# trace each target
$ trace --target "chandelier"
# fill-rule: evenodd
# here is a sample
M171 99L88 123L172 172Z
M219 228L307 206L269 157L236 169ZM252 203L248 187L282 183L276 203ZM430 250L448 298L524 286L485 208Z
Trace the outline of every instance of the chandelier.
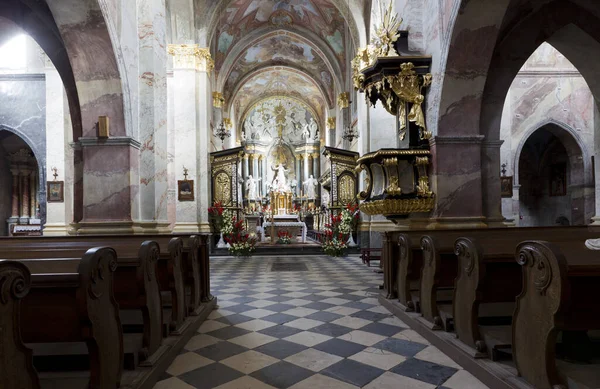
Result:
M351 126L346 126L342 135L343 139L348 141L352 144L353 140L359 138L359 134L356 128Z
M225 138L227 137L227 138L231 136L231 131L225 126L224 122L221 122L218 126L215 132L215 136L221 139L222 143L223 143Z

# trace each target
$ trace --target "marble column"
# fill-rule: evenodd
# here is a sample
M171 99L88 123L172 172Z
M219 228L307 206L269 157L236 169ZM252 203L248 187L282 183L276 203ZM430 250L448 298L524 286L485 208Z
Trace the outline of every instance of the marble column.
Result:
M12 176L13 180L12 193L12 213L11 218L18 218L20 214L19 209L19 199L20 195L19 188L20 181L19 176L19 169L11 169Z
M258 182L257 190L259 197L262 196L262 181L264 181L263 176L264 176L263 163L263 156L261 153L258 157L258 176L255 178L261 178L261 181Z
M302 168L301 164L302 160L302 156L300 155L296 155L296 171L297 189L297 194L295 195L299 195L302 187L302 181L303 183L302 176L302 172L301 168Z
M208 215L208 208L211 204L210 146L212 134L211 126L212 114L212 91L210 73L214 67L214 64L208 48L200 48L196 51L197 69L196 74L197 78L198 96L197 102L198 116L198 126L197 130L198 138L198 142L196 146L198 151L197 157L198 185L197 203L199 227L200 232L210 232L210 225Z
M53 180L52 173L52 168L56 166L59 176L58 180L64 180L64 190L65 202L49 202L46 206L46 222L44 226L44 235L66 235L68 230L68 224L72 221L66 218L67 204L72 204L72 199L67 196L70 192L70 184L72 187L72 182L67 181L66 166L66 159L65 146L70 147L65 140L65 114L68 104L61 78L54 66L45 68L46 84L46 164L47 180Z
M309 163L310 154L306 153L302 156L304 157L303 176L303 181L306 181L308 178L310 174L310 161Z
M259 173L258 166L260 162L258 154L253 154L252 162L252 166L253 178L255 178L255 179L259 177Z
M244 179L248 177L249 171L249 155L247 154L245 154L243 158L242 174Z
M37 218L36 205L37 192L36 181L37 178L36 169L32 169L32 171L29 177L30 198L29 209L29 213L31 218Z
M317 179L320 177L320 161L319 154L317 153L313 154L312 153L313 164L313 168L312 173L314 178Z
M482 199L483 215L486 217L485 222L488 227L504 227L504 217L502 214L502 205L500 175L500 149L503 142L501 139L497 141L486 141L482 143L481 169L482 187Z
M29 209L30 203L29 205L30 197L30 184L29 177L32 171L28 169L21 169L20 173L22 193L21 191L21 218L26 219L30 217Z
M139 71L138 93L139 117L138 121L140 147L139 156L139 216L141 231L151 233L169 232L168 224L168 211L167 136L167 88L166 79L167 63L165 5L164 0L147 0L138 3L138 61Z
M176 199L176 221L173 232L199 232L199 207L201 203L201 176L198 168L200 164L199 148L200 138L199 130L200 124L201 108L198 103L200 99L200 75L197 74L200 66L200 59L197 54L199 49L197 45L169 45L169 53L174 56L173 63L173 107L174 123L176 123L174 147L175 151L174 171L176 181L183 179L183 168L186 167L189 171L188 179L194 179L196 201L187 201L183 202ZM206 154L208 155L208 145L205 144ZM204 172L204 179L207 179L206 174L206 166Z
M482 199L482 187L481 154L483 136L477 135L463 135L459 136L437 136L430 141L433 160L432 189L436 195L437 201L429 228L479 228L486 227L484 221Z
M267 194L266 186L267 184L267 168L268 170L267 163L267 159L266 157L262 157L262 173L261 177L262 179L261 184L263 197Z

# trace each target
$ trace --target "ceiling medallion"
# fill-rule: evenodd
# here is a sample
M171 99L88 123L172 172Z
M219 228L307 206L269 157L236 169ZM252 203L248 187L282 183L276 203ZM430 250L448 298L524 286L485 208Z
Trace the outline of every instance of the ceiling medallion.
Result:
M270 23L274 26L280 27L289 26L293 24L293 19L292 15L285 11L281 10L274 12L271 16L269 20Z

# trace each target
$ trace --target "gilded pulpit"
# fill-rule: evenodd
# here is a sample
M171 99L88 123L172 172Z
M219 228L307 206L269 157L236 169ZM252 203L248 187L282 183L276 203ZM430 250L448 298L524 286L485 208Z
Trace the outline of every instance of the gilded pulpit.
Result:
M368 215L382 215L394 222L412 213L431 211L435 204L434 193L430 190L428 171L430 160L429 140L432 133L427 130L423 108L426 98L426 90L431 85L432 77L430 73L431 57L418 55L407 50L408 32L398 30L402 20L392 14L391 3L383 19L385 23L377 29L376 36L367 48L359 50L357 57L353 61L353 80L356 89L365 94L367 102L374 106L379 101L390 114L396 117L397 148L382 149L365 154L358 159L356 169L358 173L364 172L365 189L359 193L361 211Z

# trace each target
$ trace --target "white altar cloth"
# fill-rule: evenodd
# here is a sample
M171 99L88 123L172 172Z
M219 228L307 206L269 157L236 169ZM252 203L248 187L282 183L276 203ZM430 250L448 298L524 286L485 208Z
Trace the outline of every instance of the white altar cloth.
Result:
M274 226L279 228L284 227L301 227L301 242L304 243L306 242L307 228L305 222L278 222L274 222ZM271 222L268 221L263 223L261 237L262 235L261 241L264 242L266 241L266 233L270 233Z

